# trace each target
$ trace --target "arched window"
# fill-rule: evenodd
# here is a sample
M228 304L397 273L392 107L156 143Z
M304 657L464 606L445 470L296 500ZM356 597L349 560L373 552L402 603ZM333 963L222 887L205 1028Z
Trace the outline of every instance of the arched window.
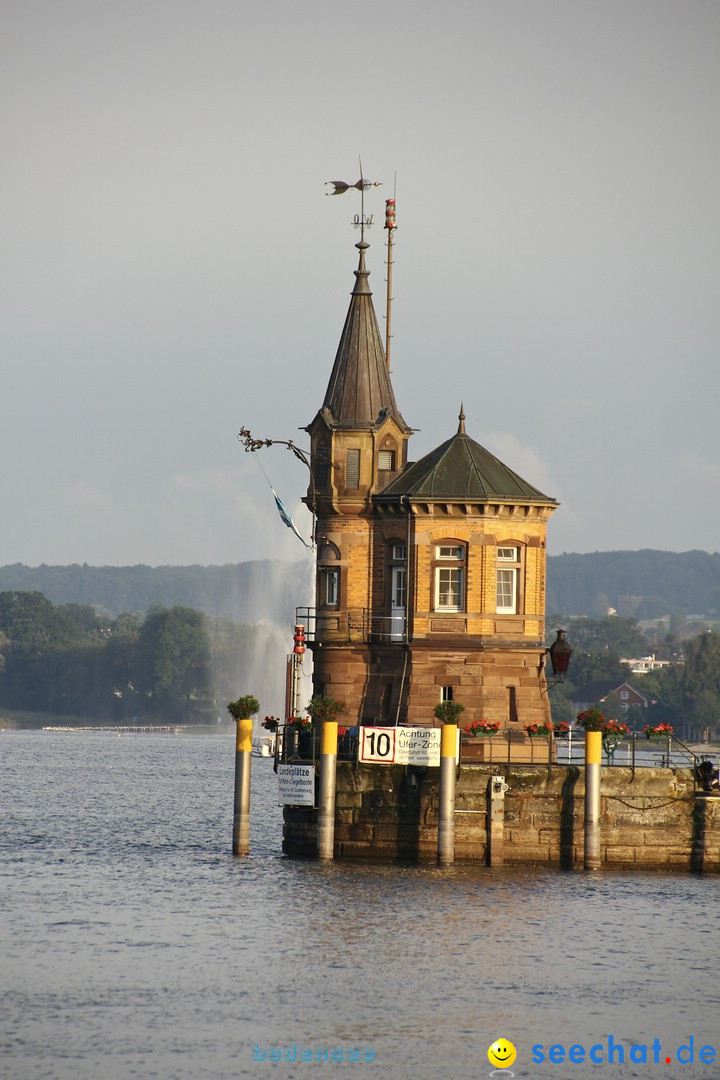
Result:
M337 546L326 539L321 545L318 561L317 602L318 607L338 607L340 603L340 568L335 564L341 555Z

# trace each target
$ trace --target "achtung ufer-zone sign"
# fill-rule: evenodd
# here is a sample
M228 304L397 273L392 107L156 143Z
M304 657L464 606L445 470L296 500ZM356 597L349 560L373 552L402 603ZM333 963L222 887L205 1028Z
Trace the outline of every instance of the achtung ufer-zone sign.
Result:
M440 766L441 732L440 728L398 727L360 727L358 749L358 759L361 763L384 764L403 764L425 766Z

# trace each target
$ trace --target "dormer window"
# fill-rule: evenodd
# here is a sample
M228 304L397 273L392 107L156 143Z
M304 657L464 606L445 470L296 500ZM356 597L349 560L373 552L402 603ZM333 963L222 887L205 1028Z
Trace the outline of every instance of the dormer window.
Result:
M380 450L378 453L378 471L395 471L395 450Z

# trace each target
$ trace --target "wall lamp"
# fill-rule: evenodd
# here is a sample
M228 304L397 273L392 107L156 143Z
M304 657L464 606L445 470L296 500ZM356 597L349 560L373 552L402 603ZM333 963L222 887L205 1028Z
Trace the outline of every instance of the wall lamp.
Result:
M564 630L559 628L556 632L556 639L546 651L549 656L552 669L553 680L547 684L549 688L565 681L568 671L570 661L573 651L566 639Z

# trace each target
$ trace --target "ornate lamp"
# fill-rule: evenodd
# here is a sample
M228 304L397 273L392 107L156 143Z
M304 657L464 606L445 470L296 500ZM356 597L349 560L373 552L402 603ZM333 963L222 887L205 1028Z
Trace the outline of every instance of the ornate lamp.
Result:
M565 631L562 629L558 629L556 639L552 644L547 651L550 659L554 681L553 685L565 680L573 650L565 638Z

